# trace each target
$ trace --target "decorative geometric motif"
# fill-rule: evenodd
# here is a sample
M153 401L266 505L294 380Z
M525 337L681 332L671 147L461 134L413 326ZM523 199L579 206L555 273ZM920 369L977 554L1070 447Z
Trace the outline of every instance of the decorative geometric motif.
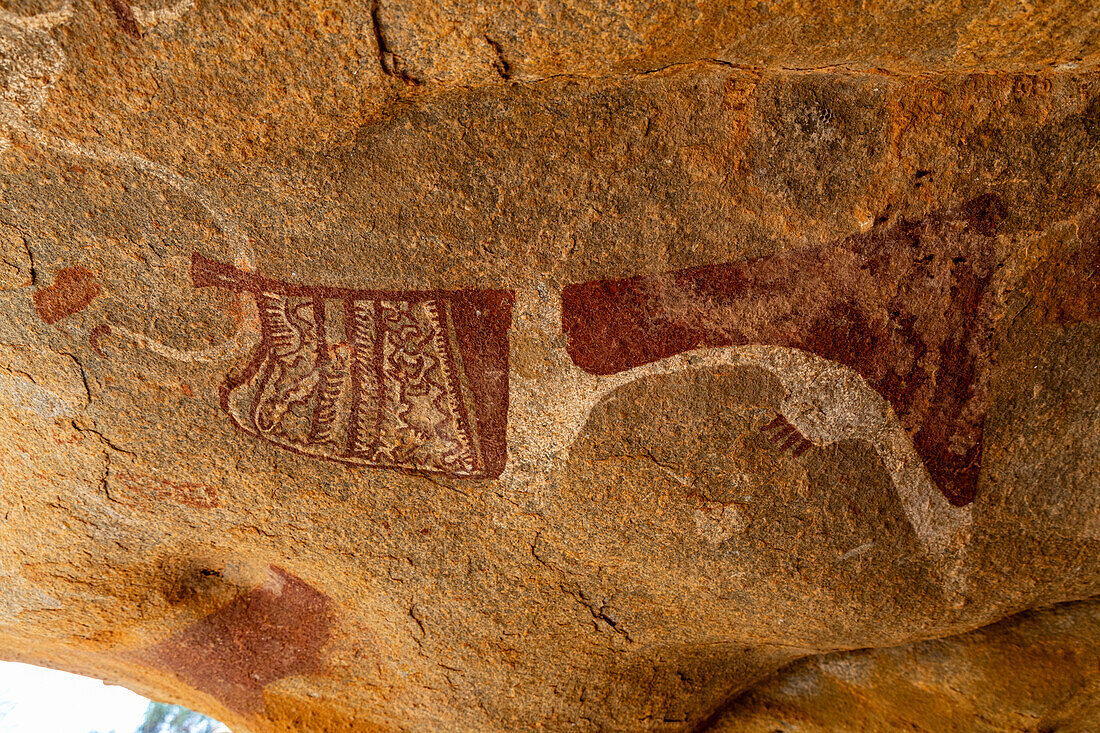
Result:
M191 273L196 287L212 286L253 293L260 313L261 341L245 370L228 378L220 391L222 406L239 428L293 452L352 464L446 474L454 477L481 478L498 476L504 464L507 399L507 337L512 301L509 291L378 291L292 285L255 275L195 254Z

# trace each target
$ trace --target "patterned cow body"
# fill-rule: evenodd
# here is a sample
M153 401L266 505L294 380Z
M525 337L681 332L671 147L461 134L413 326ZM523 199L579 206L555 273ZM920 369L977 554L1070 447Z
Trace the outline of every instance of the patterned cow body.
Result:
M351 464L445 474L465 478L493 478L503 471L506 451L505 425L508 400L508 363L507 332L511 321L512 293L500 290L464 291L381 291L294 285L264 277L194 254L191 273L196 287L218 287L251 293L256 299L261 321L261 341L250 363L239 373L228 378L221 390L221 405L239 428L290 451Z

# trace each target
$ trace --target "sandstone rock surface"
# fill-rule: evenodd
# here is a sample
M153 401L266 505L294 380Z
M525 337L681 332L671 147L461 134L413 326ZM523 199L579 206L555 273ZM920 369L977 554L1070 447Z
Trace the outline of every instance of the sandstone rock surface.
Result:
M1100 10L1083 3L518 2L247 3L8 0L0 17L0 657L95 675L214 715L238 731L891 729L1086 730L1098 713L1095 603L1100 575ZM1022 670L1019 683L995 678L1007 663Z

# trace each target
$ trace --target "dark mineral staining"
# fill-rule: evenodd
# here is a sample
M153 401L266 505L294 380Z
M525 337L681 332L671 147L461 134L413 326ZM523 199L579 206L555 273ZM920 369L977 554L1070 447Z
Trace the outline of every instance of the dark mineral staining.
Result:
M1100 141L1100 94L1092 99L1081 114L1080 118L1089 139L1094 144Z
M975 499L981 462L992 317L987 290L994 270L993 238L1001 205L992 197L980 197L959 208L852 237L834 243L735 263L703 266L659 275L569 285L563 293L563 326L571 357L578 366L594 374L612 374L693 349L768 343L808 351L852 368L889 401L945 498L959 507Z

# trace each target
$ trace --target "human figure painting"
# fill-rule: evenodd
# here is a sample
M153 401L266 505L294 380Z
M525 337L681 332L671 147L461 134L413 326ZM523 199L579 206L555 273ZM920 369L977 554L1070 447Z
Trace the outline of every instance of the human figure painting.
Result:
M260 315L261 339L247 367L226 379L220 394L221 406L240 429L296 453L357 465L442 474L459 478L494 478L502 472L506 458L506 426L508 403L508 338L514 294L506 290L404 291L365 290L292 284L264 277L194 253L191 263L194 287L217 287L253 295Z
M594 375L610 375L691 350L744 345L776 345L810 352L852 368L890 404L940 491L954 506L965 506L976 498L982 455L983 424L988 406L988 379L992 326L990 283L996 262L994 244L999 203L986 195L953 210L855 235L834 243L731 263L702 266L658 275L594 281L568 286L563 293L562 327L567 337L567 350L575 364Z

